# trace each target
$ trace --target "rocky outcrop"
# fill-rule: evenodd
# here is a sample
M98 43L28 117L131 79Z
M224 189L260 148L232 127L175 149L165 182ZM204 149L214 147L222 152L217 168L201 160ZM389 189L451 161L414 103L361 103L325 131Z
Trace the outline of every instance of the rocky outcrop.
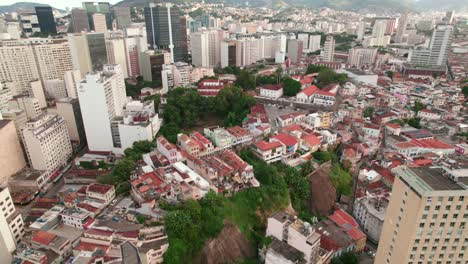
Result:
M256 254L255 249L245 236L241 232L237 226L228 221L225 221L223 229L217 237L206 242L204 247L199 255L193 262L195 264L219 264L230 263L255 257Z
M311 194L307 202L307 206L309 210L315 214L326 216L332 213L334 208L337 197L336 190L331 181L329 176L331 169L331 163L329 162L324 164L316 170L309 175L308 178L310 185Z

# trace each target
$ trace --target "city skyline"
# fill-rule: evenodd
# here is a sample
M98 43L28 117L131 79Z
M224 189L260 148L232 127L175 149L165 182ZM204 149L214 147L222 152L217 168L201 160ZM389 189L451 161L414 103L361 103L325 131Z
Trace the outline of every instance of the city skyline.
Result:
M37 0L33 1L30 1L36 3L47 4L55 8L61 9L65 10L67 7L71 9L74 7L77 7L82 8L82 3L87 1L75 0L60 1L46 0ZM14 0L3 0L1 4L2 5L11 5L16 3L20 1ZM119 0L110 0L104 2L108 2L111 4L115 4L121 1Z

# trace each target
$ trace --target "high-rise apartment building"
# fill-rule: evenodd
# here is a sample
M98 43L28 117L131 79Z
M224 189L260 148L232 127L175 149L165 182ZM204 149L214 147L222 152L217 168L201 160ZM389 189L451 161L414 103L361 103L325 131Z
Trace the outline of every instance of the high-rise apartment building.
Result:
M445 66L447 63L448 55L450 48L453 36L453 26L447 26L438 26L433 32L429 47L428 49L416 49L410 50L408 60L411 64L416 65L432 67L441 66Z
M52 80L49 80L45 81L45 90L46 96L47 98L56 99L65 98L67 97L67 93L66 86L64 80L56 79Z
M127 67L129 75L134 77L140 75L140 67L141 69L140 63L141 57L140 59L140 54L148 49L146 41L146 37L141 35L134 35L136 36L126 37L124 41L127 59Z
M308 51L309 49L309 34L307 33L302 33L298 34L298 35L297 39L302 41L303 45L303 49Z
M13 95L24 94L28 94L30 91L30 82L39 79L39 72L34 59L35 58L32 46L28 45L9 45L0 43L0 81L12 81L16 82L17 87L15 91L11 91Z
M73 67L74 70L79 70L82 78L88 73L92 71L93 66L91 60L89 48L87 40L87 35L83 33L76 34L69 34L67 37L70 47L71 54Z
M70 47L67 41L63 40L53 40L49 43L39 44L32 45L36 64L39 71L40 78L42 83L44 87L47 80L63 80L64 74L65 72L73 69L73 66L71 54Z
M86 10L79 8L73 8L71 12L71 22L73 30L73 32L77 33L84 32L89 32L90 30L89 22Z
M8 182L9 177L24 168L26 165L24 158L23 153L17 133L16 127L14 122L9 120L0 120L0 143L2 150L0 153L0 165L2 169L0 171L0 186L5 186Z
M302 40L293 39L289 39L288 42L288 57L291 61L291 63L296 64L300 62L303 52L303 44Z
M378 52L378 48L353 48L349 50L348 63L352 66L356 66L354 67L360 68L365 66L371 68L373 65L377 57Z
M0 190L0 204L2 205L0 208L0 259L6 263L10 263L12 259L12 254L15 250L17 245L24 234L24 223L21 215L16 209L13 203L13 200L8 189L9 188L2 187Z
M322 35L310 35L309 44L309 48L310 52L314 52L318 50L320 50L321 36Z
M86 138L81 112L80 106L77 98L63 98L57 100L56 103L57 114L65 120L67 127L70 139L72 142L76 142L80 144L84 144Z
M357 37L357 40L360 41L364 38L365 32L365 23L362 21L360 21L358 25L356 33Z
M22 130L22 136L24 145L27 155L31 167L37 170L44 170L48 172L49 177L59 169L66 165L72 154L72 149L66 123L64 119L57 115L43 115L29 122L28 122Z
M77 98L77 87L79 83L81 80L81 75L79 70L73 70L69 71L64 72L64 79L66 91L69 98Z
M35 10L37 16L40 29L41 32L46 33L56 34L57 33L55 20L53 14L52 7L48 6L37 6L36 5Z
M335 41L333 37L333 36L330 35L326 37L326 42L325 40L324 46L321 52L321 60L327 62L331 62L334 60L335 46Z
M126 94L123 73L120 65L105 65L103 72L91 73L87 74L85 78L79 83L78 96L89 150L94 151L112 151L120 148L120 139L118 136L118 131L113 131L112 124L116 117L122 116L123 112L123 108L126 102Z
M214 67L214 52L215 52L214 47L210 47L210 35L209 31L201 31L191 34L190 40L192 56L192 61L193 65L200 67ZM213 61L209 61L212 57ZM212 52L212 54L209 53Z
M466 227L468 214L468 179L467 168L452 167L444 165L440 167L411 167L401 166L393 169L396 176L392 189L392 195L388 206L376 256L375 263L387 263L391 264L410 263L457 263L462 264L468 262L468 231Z
M0 113L8 108L9 101L13 98L13 94L11 92L11 85L14 85L14 83L10 82L0 82Z
M396 37L395 35L395 41L396 43L400 43L403 42L403 37L406 33L406 29L408 22L408 13L404 13L399 19L398 24Z
M372 36L378 38L382 37L385 35L387 27L387 21L382 19L380 19L375 21L372 31Z
M126 55L125 44L124 38L109 38L105 40L107 54L108 62L106 63L113 64L119 64L121 67L125 78L128 78L127 57Z
M170 50L172 58L172 62L186 61L187 53L187 44L186 21L184 17L180 17L179 9L170 3L159 4L157 5L151 3L149 7L145 7L145 19L148 43L151 49L163 49Z
M131 25L132 21L131 22L131 17L130 8L128 7L113 7L114 16L116 20L118 30L119 29L123 29Z
M91 15L92 18L93 30L98 33L102 33L107 32L106 15L104 14L99 13L95 13Z

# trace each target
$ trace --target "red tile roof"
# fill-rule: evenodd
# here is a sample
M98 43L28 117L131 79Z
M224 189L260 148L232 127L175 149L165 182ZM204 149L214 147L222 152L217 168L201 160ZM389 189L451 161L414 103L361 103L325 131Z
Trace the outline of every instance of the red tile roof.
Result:
M280 142L276 141L270 142L263 141L259 141L254 144L256 147L262 151L267 151L273 149L278 148L282 146Z
M287 146L291 146L297 144L298 142L298 140L294 137L290 135L288 135L284 133L281 133L275 136L271 137L271 139L275 139L279 141L285 145Z
M320 145L321 142L319 138L316 136L312 134L308 135L306 135L301 138L310 146L313 146Z
M100 249L104 251L106 253L109 248L109 246L98 244L88 242L80 241L80 243L73 249L79 251L93 252L97 249Z
M366 237L366 236L359 228L359 226L355 219L343 210L341 209L337 209L333 214L328 217L339 226L354 240L359 240Z
M36 232L32 238L32 241L44 245L49 245L56 237L56 235L46 231L40 230Z
M300 93L304 93L307 97L309 97L314 94L318 91L319 91L318 87L314 85L310 85L312 86L309 86L303 89Z
M276 91L283 89L282 85L265 85L259 88L262 89Z
M95 183L88 185L87 190L89 192L93 192L103 194L105 194L110 191L113 187L112 185L108 185L102 184Z

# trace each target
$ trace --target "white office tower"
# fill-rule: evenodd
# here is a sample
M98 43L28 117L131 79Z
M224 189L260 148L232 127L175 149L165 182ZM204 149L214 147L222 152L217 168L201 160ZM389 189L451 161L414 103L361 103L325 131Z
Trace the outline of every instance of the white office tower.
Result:
M67 164L72 154L72 148L65 120L61 117L57 115L43 115L29 122L28 122L22 130L22 136L24 145L27 155L31 167L37 170L45 170L49 177Z
M453 26L442 25L444 26L438 26L433 32L429 47L428 49L415 49L410 51L408 58L409 62L414 65L429 66L429 67L444 66L447 64L448 55L452 40L453 36Z
M108 62L110 64L117 64L121 66L123 71L124 77L128 79L128 68L126 52L124 39L122 38L111 38L105 40Z
M25 94L29 94L31 81L39 80L39 72L35 64L32 46L28 45L10 45L0 42L0 81L15 81L17 84L17 89L12 91L13 95Z
M307 33L299 33L297 39L302 41L303 45L303 49L305 52L309 52L310 51L309 46L310 45L309 42L309 34Z
M385 34L387 27L387 21L385 20L380 19L375 21L372 31L372 36L378 38L383 37Z
M94 151L109 151L120 152L120 138L118 134L118 129L113 134L112 125L115 117L123 116L123 108L126 102L126 95L124 79L120 65L104 65L104 70L101 72L87 74L83 80L79 84L78 95L87 141L89 150Z
M79 70L69 70L71 71L66 71L64 74L64 79L67 96L70 98L76 98L78 97L77 92L77 87L82 78L81 79L81 74Z
M309 48L310 52L314 52L318 50L320 50L321 36L322 35L310 35L309 44Z
M175 66L168 64L169 65L164 64L161 72L162 82L162 86L163 88L161 92L163 94L165 94L174 87L174 82L173 67Z
M118 123L118 126L122 149L132 147L134 142L147 140L152 141L154 137L160 129L161 121L162 121L155 112L154 106L154 102L151 100L144 103L137 101L133 101L126 104L124 115L122 121Z
M24 111L28 120L34 119L40 116L42 112L39 104L39 100L36 98L24 96L16 96L8 102L8 109L15 110L20 110Z
M73 69L73 65L71 55L70 47L67 41L63 40L54 40L50 43L38 44L33 45L33 49L35 58L41 79L44 86L47 80L57 80L55 79L63 80L65 72Z
M67 92L64 80L56 79L52 80L49 80L45 81L45 89L47 97L48 98L55 99L66 98L67 96Z
M349 50L348 63L352 66L359 68L366 67L371 69L373 65L376 60L378 52L378 48L353 48Z
M321 60L327 62L333 62L334 58L335 48L335 41L333 37L333 36L330 35L326 37L326 42L325 40L324 46L321 52Z
M365 32L365 24L362 20L361 22L359 22L357 29L356 36L357 34L357 40L360 41L363 39Z
M0 208L0 260L2 260L2 263L10 263L12 259L12 254L15 250L17 245L24 234L24 225L22 217L18 212L13 204L13 200L7 187L0 187L0 204L2 205Z
M406 33L406 29L408 22L408 13L405 13L399 18L397 31L396 35L395 40L396 43L400 43L403 42L403 38Z
M214 48L210 44L210 35L212 36L209 31L200 31L191 34L190 42L191 46L192 58L192 64L199 67L214 67L214 59L215 52Z

